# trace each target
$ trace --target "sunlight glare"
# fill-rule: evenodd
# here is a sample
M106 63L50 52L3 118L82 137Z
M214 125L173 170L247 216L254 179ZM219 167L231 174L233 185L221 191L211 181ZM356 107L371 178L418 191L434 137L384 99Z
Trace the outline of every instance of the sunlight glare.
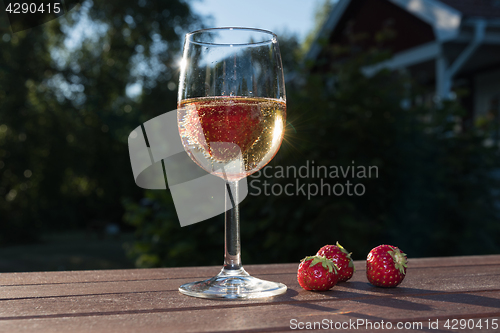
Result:
M272 145L273 146L278 145L283 135L283 122L281 116L278 116L275 120L275 126L273 134Z
M179 60L178 65L180 69L181 73L182 71L183 73L186 68L187 64L187 59L183 57Z

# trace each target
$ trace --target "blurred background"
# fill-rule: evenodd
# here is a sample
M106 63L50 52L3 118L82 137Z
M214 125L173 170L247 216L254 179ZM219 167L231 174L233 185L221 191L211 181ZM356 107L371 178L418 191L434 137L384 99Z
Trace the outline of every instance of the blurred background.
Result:
M272 0L238 4L224 0L110 0L82 1L66 15L35 28L12 34L7 16L0 14L0 272L217 265L223 263L223 215L182 229L179 225L170 192L139 189L134 182L127 147L127 135L141 123L176 108L179 63L185 32L213 26L251 26L277 32L286 76L288 125L281 149L270 165L299 167L311 163L327 166L377 166L378 177L348 180L365 185L365 195L269 196L248 196L241 206L242 259L244 264L295 262L338 240L357 259L364 259L370 249L385 242L398 246L411 257L422 257L500 253L499 177L500 101L500 2L496 0L422 0L418 2L402 0L344 0L284 1ZM304 184L345 183L346 179L301 179ZM296 179L262 178L272 184L294 183Z

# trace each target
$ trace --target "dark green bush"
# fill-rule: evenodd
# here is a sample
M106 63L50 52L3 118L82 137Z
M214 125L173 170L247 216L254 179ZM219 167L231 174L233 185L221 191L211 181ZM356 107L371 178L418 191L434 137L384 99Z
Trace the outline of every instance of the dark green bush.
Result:
M368 63L365 56L358 56L336 69L336 75L313 71L302 77L304 83L288 86L288 127L281 150L270 165L303 167L307 162L327 166L371 166L378 167L378 178L362 179L327 178L322 180L332 185L349 181L363 184L367 190L363 196L334 195L312 196L309 201L306 196L254 196L250 186L250 194L241 206L242 257L244 263L296 262L307 255L312 255L323 245L338 241L353 253L355 259L363 259L371 248L383 243L397 245L412 257L498 253L500 234L495 190L498 186L494 173L499 168L497 150L484 144L488 134L476 128L463 129L462 122L465 112L457 101L446 101L438 105L411 103L402 108L402 101L414 101L419 89L407 76L384 70L371 77L364 76L359 69ZM148 205L126 202L126 221L137 227L137 239L132 252L139 266L175 266L221 264L223 252L223 216L183 228L179 227L168 191L146 191ZM268 179L261 175L260 181L284 186L297 180L278 178ZM305 184L320 184L320 178L298 179ZM257 179L249 176L249 183Z

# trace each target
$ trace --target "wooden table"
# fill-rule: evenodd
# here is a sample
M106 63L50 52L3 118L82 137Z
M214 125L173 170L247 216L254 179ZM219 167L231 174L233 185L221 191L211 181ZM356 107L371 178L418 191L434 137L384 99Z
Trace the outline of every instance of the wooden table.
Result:
M450 331L444 326L448 320L451 327L454 319L459 320L454 332L500 332L500 327L495 329L495 322L500 326L500 255L419 259L410 259L407 277L399 287L390 289L372 287L366 281L364 261L356 262L356 272L352 280L338 285L328 292L310 292L301 289L296 280L297 264L282 264L246 266L247 271L257 277L284 283L289 287L285 295L267 299L244 301L230 301L199 299L182 295L176 290L182 283L209 277L217 274L221 267L176 268L28 273L0 273L1 296L0 301L0 332L169 332L282 332L318 322L340 332L393 331L408 332L408 329L397 329L398 321L407 326L422 322L423 331L438 332ZM460 319L474 325L474 329L460 329ZM429 329L429 320L439 325L438 329ZM388 325L392 325L393 330L382 330ZM479 321L483 328L476 327Z

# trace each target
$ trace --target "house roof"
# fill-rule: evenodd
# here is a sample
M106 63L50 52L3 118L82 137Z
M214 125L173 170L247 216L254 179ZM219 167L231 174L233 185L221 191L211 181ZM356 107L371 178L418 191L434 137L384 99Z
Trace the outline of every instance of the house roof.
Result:
M393 55L390 59L362 68L363 74L370 75L384 68L393 69L404 68L413 72L420 82L436 82L436 94L442 98L449 98L453 79L469 77L475 73L484 72L500 68L500 61L498 57L500 50L500 0L338 0L328 18L306 56L306 60L316 60L314 70L321 71L332 62L337 61L333 52L323 46L327 43L337 49L370 50L357 39L348 38L356 35L367 36L379 44L376 33L383 30L385 22L389 22L388 27L397 33L381 47L391 50Z
M432 26L437 40L443 42L455 39L458 35L463 18L486 19L491 23L495 21L500 22L500 0L385 0L398 6ZM321 48L317 42L322 38L329 36L335 28L350 5L361 0L339 0L333 9L308 53L305 59L311 59L317 56Z
M462 17L462 13L455 8L448 5L442 1L436 0L384 0L395 5L418 18L431 26L438 41L443 42L453 39L458 35ZM358 4L365 3L370 0L339 0L333 9L306 56L306 59L315 59L318 55L322 48L319 41L326 38L332 34L342 20L344 14L348 13L350 8ZM456 0L447 0L452 2ZM474 0L464 1L469 2Z
M500 0L438 0L441 2L460 11L464 16L469 17L480 17L488 19L496 18L500 18Z

